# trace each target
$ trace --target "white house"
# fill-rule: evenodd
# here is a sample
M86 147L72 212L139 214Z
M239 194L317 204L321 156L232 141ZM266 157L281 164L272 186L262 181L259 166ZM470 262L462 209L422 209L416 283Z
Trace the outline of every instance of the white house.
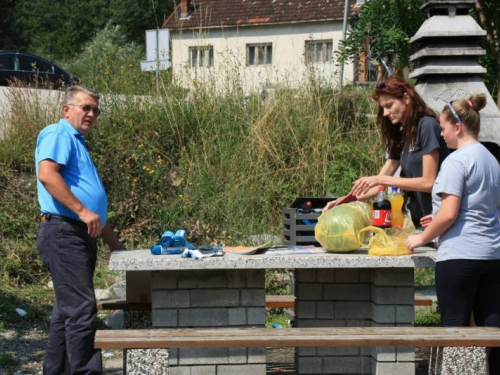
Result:
M178 83L186 87L198 82L207 80L216 84L219 88L240 86L246 91L252 91L280 86L298 87L309 81L313 80L323 85L337 85L339 78L339 68L335 60L335 54L342 36L344 8L345 0L182 0L172 14L167 18L162 27L170 29L171 41L171 60L174 76ZM353 65L345 65L343 76L348 83L354 79ZM349 0L349 15L356 1Z

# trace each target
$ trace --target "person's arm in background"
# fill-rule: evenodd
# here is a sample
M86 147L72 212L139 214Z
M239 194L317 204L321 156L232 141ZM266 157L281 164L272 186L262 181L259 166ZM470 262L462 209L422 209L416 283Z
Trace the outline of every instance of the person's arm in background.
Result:
M50 159L46 159L39 162L38 178L50 195L77 215L81 221L88 225L88 234L93 237L97 237L101 234L102 228L102 223L99 215L87 209L71 191L59 172L61 166L57 163Z
M378 176L393 176L398 169L400 165L400 161L392 159L387 159L384 165L380 171ZM357 195L353 192L354 188L349 194L354 194L357 200L367 200L372 198L376 196L378 192L378 184L375 188L369 189L366 193ZM323 212L325 212L335 206L337 201L341 200L344 196L334 201L328 202L328 204L324 207Z
M364 197L369 194L373 194L379 185L390 186L396 186L402 190L411 191L418 191L427 193L431 193L433 185L438 173L439 159L439 149L433 149L430 153L423 156L422 161L422 166L423 172L422 177L409 178L399 177L395 177L392 175L386 175L380 174L376 176L363 177L354 182L354 185L352 191L357 197Z
M410 250L428 243L448 230L455 221L458 215L461 204L461 197L449 194L442 193L442 203L439 211L422 233L415 235L409 236L406 243L407 248Z
M119 239L115 232L107 222L106 224L102 230L101 235L103 239L108 246L111 251L120 250L124 250L126 249L122 242Z

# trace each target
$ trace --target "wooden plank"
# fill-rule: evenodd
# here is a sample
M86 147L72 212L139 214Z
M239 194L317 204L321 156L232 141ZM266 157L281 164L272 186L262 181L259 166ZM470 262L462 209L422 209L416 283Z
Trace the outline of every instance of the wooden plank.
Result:
M265 306L265 307L270 308L287 308L294 307L295 305L295 296L291 295L266 295Z
M111 299L107 300L100 300L97 304L97 309L100 310L151 310L151 303L140 303L128 302L122 299Z
M420 293L416 292L415 291L414 298L414 306L432 306L433 301L432 300L431 298L427 297Z
M309 328L275 329L258 328L254 329L230 329L226 328L214 329L164 329L142 330L98 330L96 334L95 347L105 349L114 349L178 348L245 347L315 347L319 346L338 347L408 346L474 346L487 347L500 346L500 328L472 327L449 328L445 327L357 327L331 328L326 327L313 329Z

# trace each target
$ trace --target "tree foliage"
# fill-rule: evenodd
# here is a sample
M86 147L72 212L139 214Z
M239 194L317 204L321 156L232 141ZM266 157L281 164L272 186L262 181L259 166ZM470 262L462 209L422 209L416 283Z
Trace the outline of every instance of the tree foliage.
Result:
M500 2L497 0L479 0L476 5L476 9L477 17L481 25L487 32L487 37L485 41L483 41L483 46L489 51L488 55L480 59L480 63L487 68L487 73L484 78L490 92L493 96L497 98L497 104L500 109L500 98L499 94L500 78Z
M341 61L352 61L359 57L360 53L364 52L371 58L383 58L397 68L407 67L409 63L409 57L415 49L410 43L410 39L421 25L425 18L425 14L419 9L425 0L370 0L362 6L357 19L353 20L351 29L347 38L341 44L338 56Z
M99 31L105 28L108 24L121 26L129 40L143 45L145 30L156 28L161 25L164 19L173 10L173 2L169 0L157 1L159 0L94 0L90 2L84 2L76 0L5 0L0 7L0 49L12 49L35 53L56 60L64 60L81 52L86 44L93 39Z

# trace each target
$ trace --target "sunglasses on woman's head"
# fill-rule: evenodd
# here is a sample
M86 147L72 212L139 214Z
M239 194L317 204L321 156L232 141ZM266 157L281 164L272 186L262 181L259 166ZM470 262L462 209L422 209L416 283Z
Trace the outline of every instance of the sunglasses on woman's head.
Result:
M384 82L381 82L376 85L376 89L381 90L385 88L393 88L401 90L405 92L406 92L406 90L405 88L390 84L388 84Z

